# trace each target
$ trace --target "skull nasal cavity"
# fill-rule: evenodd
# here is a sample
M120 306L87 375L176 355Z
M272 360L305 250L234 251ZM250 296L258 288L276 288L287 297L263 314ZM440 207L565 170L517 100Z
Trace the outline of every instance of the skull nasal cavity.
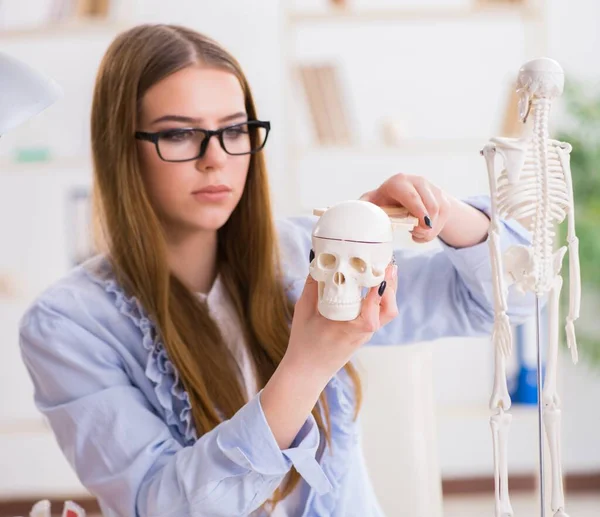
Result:
M336 285L343 285L345 282L345 276L340 272L336 272L333 277L333 280Z

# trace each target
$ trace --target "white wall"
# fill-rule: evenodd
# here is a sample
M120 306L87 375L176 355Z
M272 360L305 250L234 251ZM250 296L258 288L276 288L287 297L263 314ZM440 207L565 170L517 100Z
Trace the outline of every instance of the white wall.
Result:
M600 65L598 61L598 52L600 48L600 36L597 29L597 22L600 18L600 3L592 0L579 0L567 2L559 0L547 0L548 7L547 12L547 42L549 55L560 61L569 77L584 79L594 82L600 81Z

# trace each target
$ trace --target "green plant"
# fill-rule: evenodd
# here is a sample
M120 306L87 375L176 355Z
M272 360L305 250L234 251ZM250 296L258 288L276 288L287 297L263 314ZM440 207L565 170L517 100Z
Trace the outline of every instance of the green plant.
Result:
M600 91L591 94L583 83L567 82L563 97L565 116L556 139L570 143L573 148L571 155L571 165L575 206L576 232L579 239L579 256L581 269L582 297L580 318L575 323L578 346L581 358L600 367L600 272ZM562 314L567 315L569 301L568 268L568 253L562 271L565 282L561 298ZM559 236L561 245L566 242L567 226L566 221L560 227Z

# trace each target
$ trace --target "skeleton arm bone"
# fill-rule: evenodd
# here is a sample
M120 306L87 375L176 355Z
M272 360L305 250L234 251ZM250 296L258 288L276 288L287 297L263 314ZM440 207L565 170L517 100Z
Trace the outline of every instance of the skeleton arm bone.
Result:
M564 172L570 201L570 205L568 213L568 234L567 238L569 250L569 313L567 317L566 332L568 346L571 352L573 362L577 364L578 358L578 353L574 327L573 322L578 319L580 310L581 288L580 268L579 259L579 242L575 232L574 198L570 165L570 156L571 146L567 144L556 142L560 159Z
M500 253L499 236L499 218L497 206L497 202L496 181L494 167L494 161L496 150L496 146L488 144L484 148L482 152L485 158L488 172L492 214L490 229L490 250L492 270L495 305L495 318L493 336L494 345L499 346L505 356L510 355L512 348L512 337L509 320L507 314L507 289L505 285Z

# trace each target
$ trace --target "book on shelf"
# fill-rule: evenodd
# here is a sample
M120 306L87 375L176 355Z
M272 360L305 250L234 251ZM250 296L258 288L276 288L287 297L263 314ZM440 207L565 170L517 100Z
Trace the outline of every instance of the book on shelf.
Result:
M85 18L102 19L108 17L110 10L110 0L75 0L76 8L76 16L80 18Z
M342 87L337 67L330 64L320 64L318 65L303 65L299 67L301 80L306 95L310 116L317 140L319 145L348 145L353 141L349 123L347 109L344 101Z

